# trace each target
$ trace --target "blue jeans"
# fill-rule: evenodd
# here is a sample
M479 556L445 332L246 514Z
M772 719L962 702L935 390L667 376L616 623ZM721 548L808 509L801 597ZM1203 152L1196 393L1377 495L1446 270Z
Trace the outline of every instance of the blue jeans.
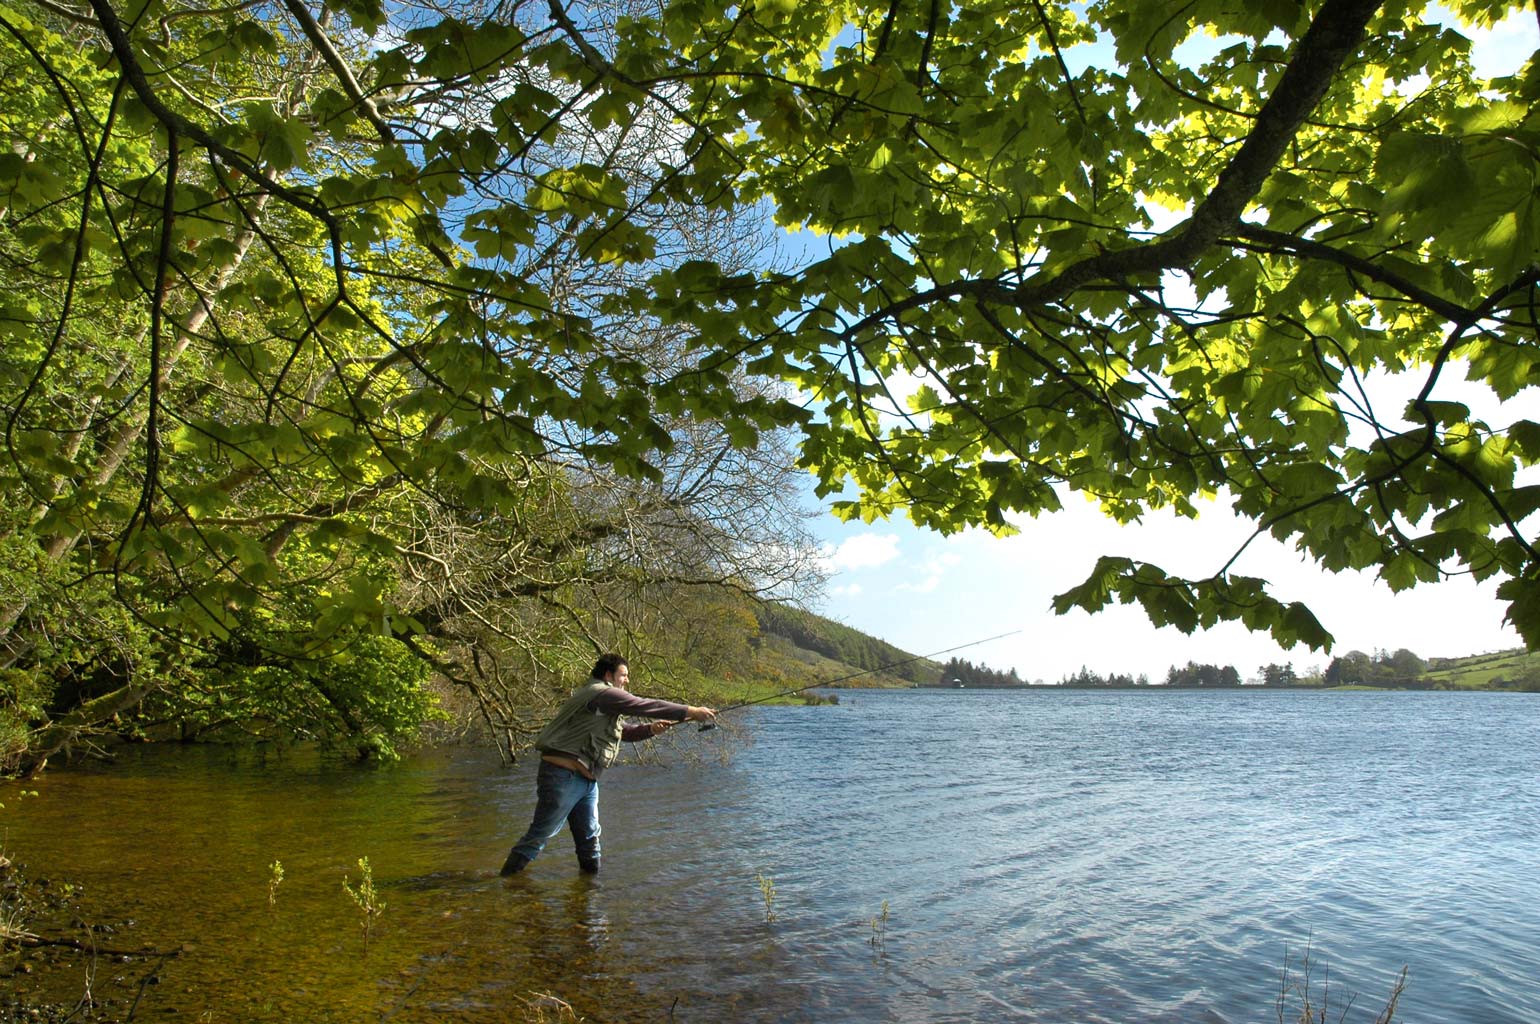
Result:
M598 783L574 771L542 761L537 774L537 801L533 820L528 830L513 848L509 857L510 864L521 858L520 868L539 854L549 839L559 832L564 820L572 833L580 866L587 870L596 870L600 854L598 808Z

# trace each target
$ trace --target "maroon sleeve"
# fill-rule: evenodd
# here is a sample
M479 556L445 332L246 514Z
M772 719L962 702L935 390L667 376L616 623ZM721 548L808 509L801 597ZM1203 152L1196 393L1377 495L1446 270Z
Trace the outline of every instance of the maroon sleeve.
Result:
M621 737L622 741L631 743L643 741L652 738L649 724L623 725Z
M589 709L600 713L676 721L684 721L688 710L686 705L662 700L640 697L618 688L612 687L604 690L594 697L588 705ZM645 725L623 726L621 738L623 742L636 742L651 738L651 734Z

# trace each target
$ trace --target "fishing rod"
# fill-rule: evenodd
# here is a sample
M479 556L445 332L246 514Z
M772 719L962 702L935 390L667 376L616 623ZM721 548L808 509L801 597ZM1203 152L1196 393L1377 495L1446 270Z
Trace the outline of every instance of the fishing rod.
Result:
M820 687L826 687L860 677L885 671L918 661L925 660L1021 633L1021 628L986 638L926 654L914 656L877 667L779 692L753 700L731 705L718 711L717 715ZM715 721L701 723L698 730L704 732L715 728Z

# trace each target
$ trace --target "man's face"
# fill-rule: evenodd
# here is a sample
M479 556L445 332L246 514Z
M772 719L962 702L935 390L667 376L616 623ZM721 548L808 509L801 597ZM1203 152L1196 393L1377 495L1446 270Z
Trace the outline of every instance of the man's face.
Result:
M628 687L629 677L628 665L622 664L609 674L607 681L620 688L624 689Z

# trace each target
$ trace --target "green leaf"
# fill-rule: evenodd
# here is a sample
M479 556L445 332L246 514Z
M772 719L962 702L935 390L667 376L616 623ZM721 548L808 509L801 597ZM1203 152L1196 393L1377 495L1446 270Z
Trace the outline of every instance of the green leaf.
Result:
M1290 648L1301 642L1314 650L1329 651L1335 640L1307 607L1298 601L1286 605L1280 624L1272 630L1272 635L1283 647Z
M1540 577L1532 568L1526 575L1513 577L1500 584L1497 590L1498 597L1509 602L1504 621L1515 628L1529 647L1540 647Z
M386 23L386 15L384 7L380 0L326 0L325 7L329 10L337 11L346 15L353 25L364 32L373 35Z

